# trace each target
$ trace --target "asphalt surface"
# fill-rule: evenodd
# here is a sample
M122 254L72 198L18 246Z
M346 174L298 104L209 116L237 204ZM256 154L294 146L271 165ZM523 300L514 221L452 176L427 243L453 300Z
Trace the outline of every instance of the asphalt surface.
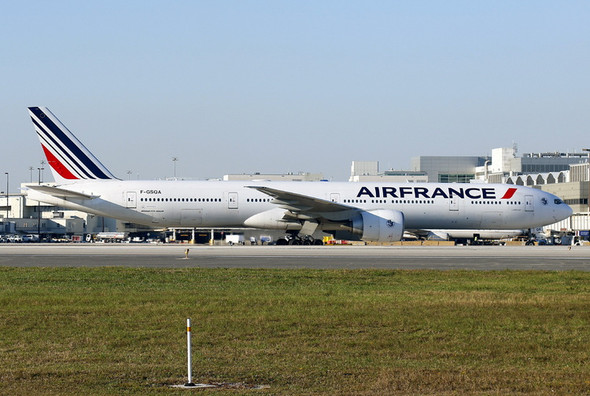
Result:
M306 268L329 269L429 269L446 270L455 269L478 270L575 270L590 271L590 246L447 246L443 247L417 246L222 246L125 244L2 244L0 248L0 266L23 267L92 267L109 266L171 268L198 267L205 268ZM188 258L185 249L189 249Z

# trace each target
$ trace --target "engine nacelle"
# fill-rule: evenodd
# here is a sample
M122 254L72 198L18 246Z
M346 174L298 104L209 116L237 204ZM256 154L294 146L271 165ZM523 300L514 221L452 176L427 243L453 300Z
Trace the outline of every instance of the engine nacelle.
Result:
M380 209L368 212L364 211L352 220L352 232L360 237L363 241L386 242L400 241L403 235L404 227L404 216L402 212L398 211Z

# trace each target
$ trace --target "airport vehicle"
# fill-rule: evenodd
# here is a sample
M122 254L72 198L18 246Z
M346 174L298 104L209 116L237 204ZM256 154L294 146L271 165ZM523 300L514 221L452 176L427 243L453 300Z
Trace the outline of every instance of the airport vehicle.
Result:
M39 235L35 234L27 234L22 237L22 241L25 242L39 242L40 240Z
M292 243L314 243L310 236L319 231L330 233L337 239L357 239L383 242L400 240L405 230L448 229L523 229L541 226L559 221L571 215L572 209L555 195L525 186L490 184L403 183L192 181L165 180L119 180L45 107L30 107L29 112L56 183L30 184L26 192L31 199L55 205L158 228L173 227L218 227L233 228L246 227L283 230L294 237L287 239Z
M240 234L233 234L229 235L225 235L225 242L230 245L244 245L245 243L245 239L244 235Z
M23 238L20 235L16 234L11 234L6 236L6 242L13 243L19 243L23 242Z

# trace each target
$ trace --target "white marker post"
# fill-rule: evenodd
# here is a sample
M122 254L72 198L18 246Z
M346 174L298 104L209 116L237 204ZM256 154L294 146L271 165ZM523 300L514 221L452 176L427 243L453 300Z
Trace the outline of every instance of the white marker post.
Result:
M187 320L187 348L188 370L188 382L183 386L191 387L196 386L192 381L191 355L191 322L189 317Z

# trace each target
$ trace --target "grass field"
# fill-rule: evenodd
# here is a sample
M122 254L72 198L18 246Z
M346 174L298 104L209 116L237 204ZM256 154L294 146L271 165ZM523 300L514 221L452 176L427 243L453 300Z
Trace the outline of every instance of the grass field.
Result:
M590 272L353 271L297 270L77 268L0 268L0 395L58 394L127 395L186 394L191 391L218 394L325 394L385 395L398 394L590 394ZM193 391L173 389L168 386L186 382L186 317L193 318L193 378L199 382L225 384L220 389ZM257 385L269 386L263 389L253 389Z

